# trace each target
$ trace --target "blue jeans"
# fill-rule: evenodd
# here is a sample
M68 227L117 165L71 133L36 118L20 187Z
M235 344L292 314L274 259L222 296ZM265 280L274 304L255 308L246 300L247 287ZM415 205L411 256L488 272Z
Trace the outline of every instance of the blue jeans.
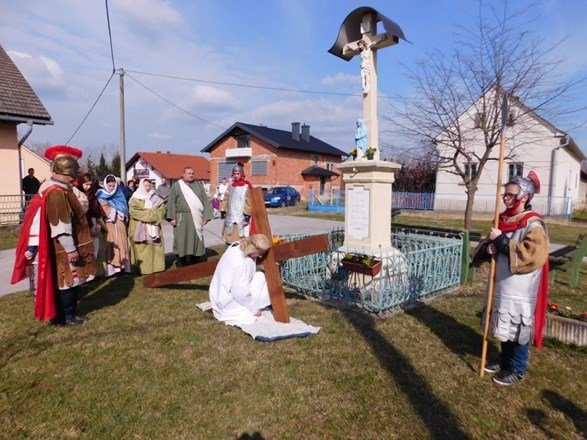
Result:
M529 344L522 345L517 342L508 341L506 342L501 342L501 351L500 361L502 369L505 369L517 372L522 375L526 373L529 350Z

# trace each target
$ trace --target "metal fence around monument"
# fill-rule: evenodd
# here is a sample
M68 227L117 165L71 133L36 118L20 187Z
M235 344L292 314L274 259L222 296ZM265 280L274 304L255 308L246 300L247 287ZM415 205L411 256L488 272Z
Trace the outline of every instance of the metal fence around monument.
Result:
M301 294L325 301L338 301L356 306L372 312L379 313L432 295L460 283L462 250L462 236L451 238L399 231L391 235L392 245L395 249L392 255L373 255L382 262L380 272L373 277L345 270L340 262L346 253L339 250L344 240L344 229L340 228L328 232L329 244L328 251L284 261L281 267L281 273L284 284ZM293 234L280 236L285 241L309 236L314 234ZM362 253L359 248L356 253Z

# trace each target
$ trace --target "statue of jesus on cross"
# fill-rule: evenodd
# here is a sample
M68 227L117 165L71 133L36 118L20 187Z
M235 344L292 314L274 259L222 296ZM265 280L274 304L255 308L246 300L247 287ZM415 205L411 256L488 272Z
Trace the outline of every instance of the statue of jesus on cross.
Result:
M362 7L356 9L347 16L341 27L337 40L329 52L348 61L356 55L360 55L360 71L363 94L363 119L367 127L369 143L368 147L376 149L374 160L379 160L377 101L377 51L382 48L397 44L400 38L405 40L403 32L398 25L371 7ZM383 22L384 32L377 33L377 22Z

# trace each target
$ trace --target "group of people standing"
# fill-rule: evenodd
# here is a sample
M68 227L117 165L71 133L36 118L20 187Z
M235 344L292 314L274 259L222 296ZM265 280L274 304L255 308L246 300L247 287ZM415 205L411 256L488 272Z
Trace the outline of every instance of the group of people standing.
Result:
M79 173L78 161L82 155L81 150L67 146L56 146L48 149L44 154L51 162L51 178L39 185L27 208L17 249L16 261L11 282L15 283L27 277L31 279L31 290L35 296L35 317L45 320L49 319L58 324L75 325L83 322L85 318L77 314L78 286L98 277L135 272L142 274L149 274L165 270L165 251L162 224L165 219L174 227L173 253L178 257L178 266L194 264L205 258L206 250L203 237L204 226L215 217L202 182L196 181L193 167L185 167L181 178L170 187L163 181L156 192L150 179L141 179L132 192L116 176L108 175L98 181L88 173ZM247 189L252 186L245 179L243 166L239 163L233 170L230 183L226 182L223 194L224 234L227 244L249 237L251 220Z

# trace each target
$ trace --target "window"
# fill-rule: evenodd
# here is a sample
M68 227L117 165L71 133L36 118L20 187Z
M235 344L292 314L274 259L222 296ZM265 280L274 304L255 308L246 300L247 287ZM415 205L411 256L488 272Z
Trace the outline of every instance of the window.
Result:
M472 179L477 174L477 170L478 164L469 162L464 164L464 168L465 174L468 179Z
M267 174L268 164L267 160L255 160L257 161L252 161L252 168L251 175L254 176L266 176Z
M334 164L332 163L327 163L326 166L327 170L332 171L334 170Z
M236 138L237 142L237 148L248 148L249 146L249 136L247 135L241 135Z
M514 110L511 110L509 114L508 115L508 119L506 125L508 127L512 127L515 125L515 121L516 115Z
M474 128L483 128L484 121L485 117L484 113L479 112L477 113L476 114L474 120Z
M238 163L234 160L231 161L219 161L218 164L218 180L220 181L224 178L228 179L231 177L232 173L232 168Z
M523 163L510 163L508 166L508 179L510 179L514 176L523 176Z

